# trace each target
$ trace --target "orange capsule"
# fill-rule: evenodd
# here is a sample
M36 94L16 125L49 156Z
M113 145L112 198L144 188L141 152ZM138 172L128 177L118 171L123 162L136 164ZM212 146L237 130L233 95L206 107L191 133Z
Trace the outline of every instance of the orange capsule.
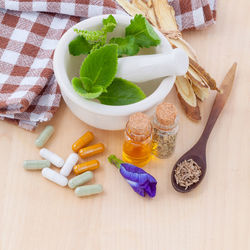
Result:
M78 175L84 172L93 170L97 169L100 165L99 161L97 160L93 160L79 164L75 165L73 168L74 173L77 175Z
M103 144L102 143L98 143L98 144L93 145L80 149L78 153L79 155L82 159L95 155L99 153L102 153L104 150L105 149Z
M89 143L94 139L94 137L93 133L88 131L89 132L87 132L75 142L72 146L72 150L77 153L78 151Z

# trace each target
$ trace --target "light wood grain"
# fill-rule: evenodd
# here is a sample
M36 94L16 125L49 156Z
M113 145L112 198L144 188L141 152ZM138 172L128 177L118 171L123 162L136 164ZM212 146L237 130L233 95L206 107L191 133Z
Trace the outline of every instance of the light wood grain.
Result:
M0 250L70 250L75 249L98 250L161 250L165 249L176 250L221 250L250 249L250 165L249 161L250 139L249 123L250 119L250 28L250 0L219 0L218 5L218 13L217 24L203 31L184 32L184 37L196 50L201 63L216 79L219 84L234 61L238 61L238 71L231 95L209 139L207 153L208 172L203 182L198 189L188 194L178 194L171 186L170 175L173 164L199 138L212 105L215 92L201 107L203 121L197 124L188 120L181 109L174 89L167 100L175 103L179 110L181 123L176 152L173 157L167 160L153 160L145 169L158 179L157 195L153 200L142 198L135 194L113 166L108 164L106 156L111 153L121 155L123 133L102 131L91 128L73 116L64 103L51 122L56 127L56 133L46 146L65 158L71 151L71 143L86 130L92 130L96 136L95 142L101 141L107 146L106 153L97 157L101 163L101 168L95 172L94 183L101 183L105 190L103 194L83 199L78 199L70 189L60 187L44 179L39 172L28 172L23 169L22 162L26 159L39 159L38 149L34 146L35 139L44 126L40 126L33 134L6 122L0 122Z

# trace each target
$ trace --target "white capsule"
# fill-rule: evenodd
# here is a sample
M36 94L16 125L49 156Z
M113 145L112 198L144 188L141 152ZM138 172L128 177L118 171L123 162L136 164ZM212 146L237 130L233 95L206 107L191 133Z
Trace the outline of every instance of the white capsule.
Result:
M61 168L64 164L64 160L56 154L52 152L45 148L42 148L40 151L40 156L49 161L55 166L59 168Z
M73 153L71 154L70 154L65 162L65 163L60 171L60 174L66 176L67 178L71 172L74 166L77 162L79 158L78 155L79 154Z
M42 171L42 175L49 180L61 186L66 186L68 182L68 180L65 176L61 175L55 171L49 168L44 168Z

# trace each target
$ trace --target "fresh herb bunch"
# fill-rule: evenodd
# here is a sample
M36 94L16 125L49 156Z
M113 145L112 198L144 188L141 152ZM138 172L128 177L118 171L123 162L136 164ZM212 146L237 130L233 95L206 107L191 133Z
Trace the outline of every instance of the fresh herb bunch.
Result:
M141 48L145 47L156 46L160 44L160 39L146 19L141 15L136 15L131 21L130 25L125 28L125 37L114 37L107 41L107 32L113 32L117 24L115 18L110 14L107 19L103 19L103 26L101 30L91 31L74 29L78 36L69 43L69 51L71 55L76 56L83 54L88 55L82 64L79 78L75 77L72 80L72 84L74 89L77 93L85 98L92 99L97 98L101 103L109 105L124 105L138 102L146 97L142 90L138 86L133 83L121 78L115 78L117 70L118 58L124 55L132 56L137 54Z

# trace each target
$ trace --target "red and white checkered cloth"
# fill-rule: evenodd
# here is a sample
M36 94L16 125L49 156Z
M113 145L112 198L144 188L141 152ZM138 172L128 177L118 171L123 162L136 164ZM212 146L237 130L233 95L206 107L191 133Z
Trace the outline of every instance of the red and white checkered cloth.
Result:
M180 31L190 29L201 29L206 27L214 23L215 23L216 17L216 0L168 0L169 4L173 7L175 11L176 21L178 25Z
M22 127L31 130L36 127L38 123L49 120L53 115L59 106L61 95L57 84L54 79L52 64L53 53L58 41L65 31L82 19L102 14L126 14L122 8L113 0L0 0L0 119L12 120ZM214 22L211 18L215 6L214 0L173 0L169 3L175 8L177 21L181 30L194 27L200 28ZM209 13L208 8L210 8L210 16L205 13Z

